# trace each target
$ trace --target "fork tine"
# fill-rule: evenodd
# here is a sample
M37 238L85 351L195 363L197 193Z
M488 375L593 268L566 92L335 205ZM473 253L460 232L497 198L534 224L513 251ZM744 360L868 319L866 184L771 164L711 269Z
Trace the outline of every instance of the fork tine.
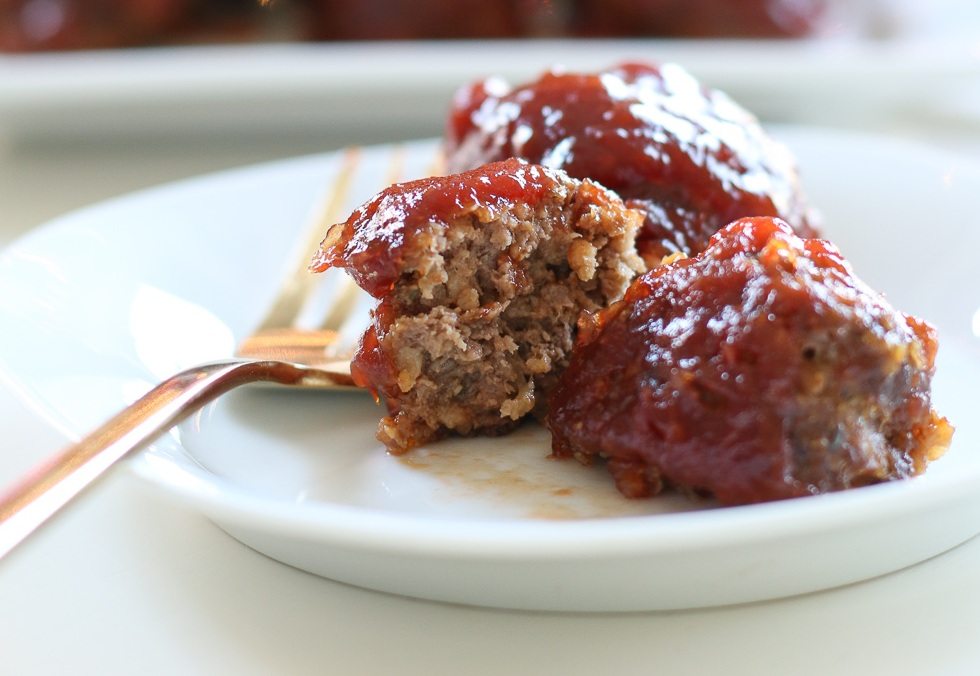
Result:
M351 315L361 293L360 289L348 275L344 274L340 278L337 283L340 288L332 300L329 308L320 324L320 329L337 332Z
M360 296L361 292L351 278L345 274L338 283L339 288L331 303L330 307L319 326L321 330L339 331L346 321L350 318ZM388 186L399 182L404 173L406 157L406 149L402 144L392 147L389 157L387 171L384 178L384 185Z
M307 265L321 245L323 233L340 220L340 211L347 203L351 184L361 161L361 149L352 146L344 152L339 169L314 218L310 221L301 252L260 325L240 343L236 352L241 357L256 359L276 359L309 364L346 374L350 356L358 339L366 327L373 302L342 269L329 272L333 279L323 286L320 277L309 273ZM401 180L406 170L408 150L403 144L391 147L385 159L387 166L383 179L386 186ZM437 155L426 168L432 176L441 168L441 158Z
M317 281L314 276L308 273L307 266L318 248L326 228L338 220L360 160L361 152L359 146L345 149L340 168L330 190L322 203L322 207L310 221L300 254L279 292L257 329L258 332L290 326L300 311Z

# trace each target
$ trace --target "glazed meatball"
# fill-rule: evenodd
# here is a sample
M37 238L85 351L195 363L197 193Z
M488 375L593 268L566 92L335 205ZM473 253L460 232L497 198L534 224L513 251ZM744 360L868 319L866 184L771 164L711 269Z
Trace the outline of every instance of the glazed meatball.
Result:
M237 41L254 36L261 8L258 4L232 0L0 0L0 51L79 50L218 41Z
M310 0L304 4L308 14L305 24L309 37L320 40L392 40L466 38L491 38L512 37L519 34L521 15L517 3L512 0L458 0L451 2L428 0L399 1L387 0Z
M643 215L627 208L617 196L591 182L571 179L563 173L512 159L458 175L397 184L381 192L345 221L330 228L311 269L345 267L357 283L380 301L351 365L355 382L383 396L390 414L380 422L378 437L396 454L446 434L505 433L528 413L544 414L547 398L573 347L576 321L581 311L598 309L621 297L631 279L644 268L634 248L634 237Z
M815 494L914 476L945 451L952 434L952 427L930 407L930 387L937 347L934 330L923 321L897 311L859 280L834 246L823 240L803 240L777 219L756 218L737 221L717 233L699 256L673 261L636 279L620 302L584 321L572 359L552 397L548 420L555 456L574 456L586 464L603 457L621 492L632 498L658 493L665 484L715 496L722 504L750 503Z
M455 98L445 135L449 170L460 171L512 156L562 170L577 178L589 178L614 191L647 216L637 242L648 265L656 265L663 256L679 251L691 255L700 252L717 229L737 218L749 216L779 216L803 236L814 236L799 185L794 161L788 151L765 133L755 118L720 92L706 89L677 65L627 64L594 74L548 73L532 83L511 90L499 80L488 80L462 89Z
M828 0L692 0L579 0L573 4L572 21L575 32L592 37L651 36L664 36L697 38L712 37L743 37L750 38L785 37L801 37L817 33L827 9Z
M0 50L9 51L54 50L115 47L148 42L178 25L185 17L191 4L190 0L156 0L141 2L130 0L0 0Z

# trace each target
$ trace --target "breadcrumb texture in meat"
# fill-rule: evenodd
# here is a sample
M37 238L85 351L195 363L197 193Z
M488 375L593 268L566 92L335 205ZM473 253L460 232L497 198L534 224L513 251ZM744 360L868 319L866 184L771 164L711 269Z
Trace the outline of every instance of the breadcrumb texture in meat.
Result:
M656 494L666 485L716 497L722 504L741 504L816 494L918 475L949 446L953 429L931 406L930 388L937 348L935 331L926 322L899 312L858 279L836 248L824 240L802 240L778 219L756 218L737 221L717 233L701 255L668 263L634 280L622 301L584 321L575 353L552 397L548 421L555 456L574 456L584 463L604 459L621 492L632 498Z
M329 231L311 268L344 267L361 287L380 300L351 365L355 381L382 396L390 413L379 424L379 438L396 454L446 434L496 434L508 431L529 413L544 414L548 394L568 360L580 311L599 309L620 298L631 279L645 268L633 241L643 215L626 207L616 195L589 181L577 181L562 173L512 159L460 174L395 185L383 191Z

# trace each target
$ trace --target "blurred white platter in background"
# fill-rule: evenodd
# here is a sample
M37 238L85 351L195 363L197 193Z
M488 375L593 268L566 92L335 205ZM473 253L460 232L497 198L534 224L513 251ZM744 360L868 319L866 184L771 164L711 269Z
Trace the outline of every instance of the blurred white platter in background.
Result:
M593 71L624 60L674 61L688 68L706 84L724 90L765 120L833 124L859 124L889 116L911 117L941 113L945 97L977 85L980 74L980 52L974 42L898 39L894 40L715 41L649 40L454 42L302 44L162 48L51 54L0 55L0 133L19 139L149 135L271 133L300 132L334 138L402 138L439 133L452 94L458 86L476 78L497 74L519 83L556 64L574 70Z

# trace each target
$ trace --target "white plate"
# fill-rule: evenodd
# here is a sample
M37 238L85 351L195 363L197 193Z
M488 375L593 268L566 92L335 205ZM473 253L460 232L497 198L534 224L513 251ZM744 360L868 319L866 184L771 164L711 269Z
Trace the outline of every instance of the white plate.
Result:
M799 156L811 197L824 211L826 227L868 282L887 291L897 306L935 321L942 335L934 403L958 426L952 449L923 478L831 495L747 507L702 509L675 496L634 503L618 497L603 469L546 459L547 434L530 425L505 438L443 442L399 460L386 454L372 436L379 411L367 396L253 389L231 394L133 462L138 475L201 511L242 542L286 563L351 584L426 598L492 606L557 610L627 610L681 608L752 601L812 591L884 574L942 552L980 531L980 456L977 384L980 380L980 275L974 261L980 235L973 222L980 170L924 148L880 139L798 128L779 133ZM0 372L55 422L73 436L83 432L178 368L227 355L258 319L290 254L307 209L338 166L337 156L324 155L230 172L133 195L66 216L14 243L0 259ZM381 182L387 148L370 149L350 199L361 200ZM433 146L422 142L408 148L410 172L417 172L429 159Z
M84 139L94 135L138 134L145 137L191 134L306 132L321 138L404 138L404 133L437 134L454 90L462 83L495 74L519 83L554 65L589 71L625 60L675 61L683 64L709 86L720 88L765 120L860 125L889 116L937 115L950 95L975 90L980 61L973 34L960 41L949 35L948 26L938 35L907 30L892 40L735 41L631 40L490 42L486 41L340 44L285 44L147 49L59 54L0 55L0 132L15 137L50 139L55 135ZM958 11L977 15L976 3ZM976 26L966 16L959 26Z

